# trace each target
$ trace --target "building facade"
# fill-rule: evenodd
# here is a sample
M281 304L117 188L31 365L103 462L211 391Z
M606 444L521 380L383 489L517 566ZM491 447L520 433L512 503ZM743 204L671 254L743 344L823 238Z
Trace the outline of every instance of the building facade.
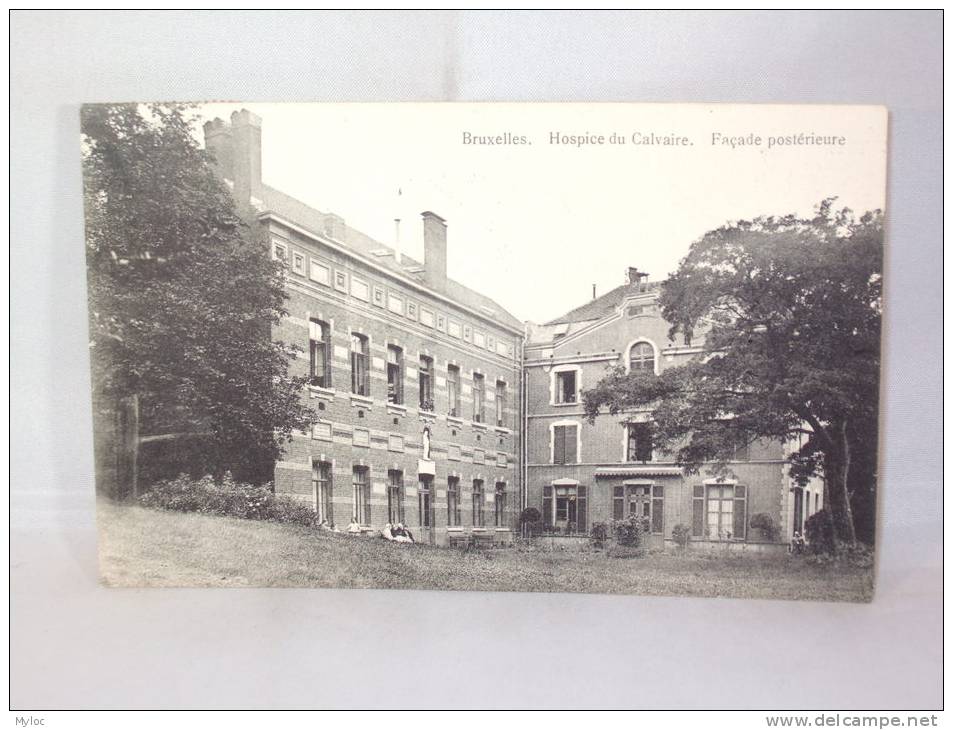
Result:
M671 341L658 305L659 286L635 269L628 269L625 284L547 324L528 327L524 361L526 400L526 504L540 509L546 530L557 534L586 535L594 524L637 516L647 518L651 544L659 546L672 539L672 529L679 524L689 529L693 545L726 548L769 542L759 528L751 528L751 517L766 513L779 529L781 541L788 542L795 530L802 532L805 519L822 507L822 486L819 481L801 487L788 478L785 460L789 445L764 441L739 444L729 477L719 478L702 471L690 477L653 445L651 417L647 410L616 415L602 414L590 425L583 414L582 392L599 381L610 367L621 366L653 376L701 355L704 332L696 333L696 343L690 346Z
M369 532L398 521L411 529L418 541L441 544L474 532L493 542L510 541L520 508L521 392L523 325L492 300L447 277L447 223L433 212L422 213L425 261L417 262L350 227L337 215L317 210L264 184L261 178L261 119L244 110L233 113L229 122L214 120L204 125L206 143L241 208L267 233L273 257L285 263L288 314L272 334L276 339L300 347L294 373L308 377L306 397L317 416L310 432L296 434L275 469L275 491L307 502L331 525L344 528L353 520Z

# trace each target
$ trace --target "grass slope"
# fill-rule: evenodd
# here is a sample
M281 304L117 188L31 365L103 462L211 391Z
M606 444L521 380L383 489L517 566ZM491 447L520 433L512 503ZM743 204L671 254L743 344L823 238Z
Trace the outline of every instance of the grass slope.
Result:
M375 538L331 534L297 526L197 514L186 514L99 502L100 560L102 580L108 586L262 586L576 592L856 601L870 600L873 588L873 571L849 566L817 566L789 556L675 554L661 553L638 559L607 558L603 553L556 551L516 548L472 552L391 544Z

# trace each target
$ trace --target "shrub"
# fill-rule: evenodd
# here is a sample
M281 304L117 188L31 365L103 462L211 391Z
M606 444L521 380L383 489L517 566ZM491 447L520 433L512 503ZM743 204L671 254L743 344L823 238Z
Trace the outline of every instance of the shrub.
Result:
M528 507L523 509L519 516L519 524L526 529L527 533L531 536L538 536L542 531L542 516L538 509L534 507Z
M647 525L647 519L638 517L631 517L627 519L613 521L613 530L616 540L619 545L630 547L641 547L643 542L643 537L646 531Z
M804 530L810 553L832 555L835 551L835 541L832 521L829 511L821 510L807 519Z
M686 548L690 541L690 530L686 525L679 523L672 528L672 538L679 547Z
M227 472L219 484L210 476L194 479L182 473L174 479L159 481L139 500L144 506L186 512L226 515L246 519L266 520L312 526L317 523L317 515L310 505L284 495L275 495L270 486L257 486L235 481Z
M609 526L604 522L594 522L591 527L591 538L594 545L599 548L603 547L609 536Z
M749 523L752 528L759 529L766 540L770 542L776 542L779 536L779 530L777 525L770 515L763 513L757 513L752 516Z

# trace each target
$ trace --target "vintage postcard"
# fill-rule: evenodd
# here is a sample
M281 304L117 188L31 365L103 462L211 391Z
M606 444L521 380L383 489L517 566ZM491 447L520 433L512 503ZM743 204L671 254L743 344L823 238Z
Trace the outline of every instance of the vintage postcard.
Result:
M613 104L142 104L84 106L82 134L101 576L109 586L264 586L578 592L863 601L873 597L887 124L887 109L869 106Z

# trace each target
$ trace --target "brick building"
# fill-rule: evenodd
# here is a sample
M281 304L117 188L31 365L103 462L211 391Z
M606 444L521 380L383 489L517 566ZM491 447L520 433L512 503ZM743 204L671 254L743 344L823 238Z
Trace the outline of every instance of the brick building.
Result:
M673 526L681 523L690 529L693 543L709 546L752 545L764 541L760 531L750 527L750 516L765 512L781 529L781 540L788 541L795 530L803 531L804 520L822 507L822 489L819 481L800 488L787 475L784 444L762 441L740 446L731 465L732 477L721 482L702 471L689 478L653 446L648 412L630 412L623 416L600 415L592 425L585 420L580 393L597 382L610 366L620 365L656 375L701 353L700 346L679 344L668 339L669 323L662 318L657 301L660 286L635 269L628 270L625 284L545 325L529 325L524 360L526 403L525 504L540 508L547 529L556 533L585 535L594 523L640 515L648 518L652 543L658 546L671 539ZM703 341L704 332L696 333L696 342Z
M205 124L205 141L242 209L267 232L273 256L285 262L289 314L274 331L275 338L299 345L303 352L294 366L309 378L307 397L319 417L309 434L297 434L275 468L275 490L309 502L331 524L342 527L354 519L368 529L403 521L420 541L446 544L454 534L478 533L498 542L510 539L520 508L520 408L523 325L491 299L447 278L447 224L436 213L423 212L424 262L415 261L353 229L333 213L319 211L261 182L261 120L246 110L233 112L229 123L218 119Z

